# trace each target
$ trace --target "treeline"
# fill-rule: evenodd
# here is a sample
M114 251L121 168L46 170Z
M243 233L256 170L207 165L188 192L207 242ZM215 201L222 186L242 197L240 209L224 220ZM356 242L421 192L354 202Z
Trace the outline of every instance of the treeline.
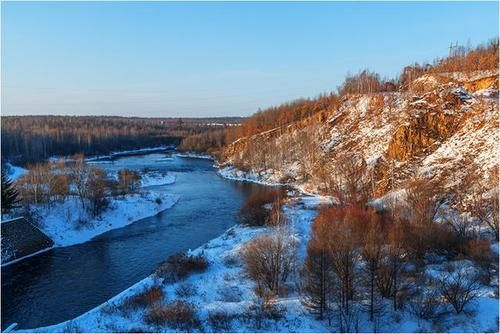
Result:
M462 46L455 46L451 48L449 56L437 59L431 64L414 64L404 68L399 76L395 78L383 78L378 73L365 69L354 75L347 75L343 83L338 87L336 92L325 95L321 95L313 99L302 99L259 111L244 121L240 128L239 137L246 136L279 127L304 119L329 108L334 109L343 97L350 94L368 94L384 92L404 91L408 89L408 83L426 73L467 72L482 70L494 70L498 68L499 60L499 39L494 39L485 44L482 44L474 48Z
M214 129L221 129L227 124L236 124L240 122L240 118L210 118L204 119L180 118L147 118L56 116L8 116L1 119L2 131L1 135L2 159L21 164L41 161L52 156L67 156L78 153L89 155L104 154L114 150L136 149L148 146L170 145L168 144L178 145L182 138Z
M61 160L56 162L38 163L28 166L28 172L17 180L16 184L23 207L27 208L31 205L41 204L50 206L57 202L62 202L71 197L77 198L81 208L94 217L99 216L108 206L110 196L121 196L138 191L141 177L138 172L126 169L119 170L116 178L110 177L105 170L85 163L83 154L73 155L70 161ZM29 208L24 211L29 212Z
M337 95L333 93L325 95L321 95L313 99L301 99L290 102L274 107L259 111L244 121L239 129L238 137L250 135L278 127L282 127L309 117L320 111L330 108L335 108L338 104L339 100Z
M232 128L226 128L222 129L214 129L191 135L183 139L177 149L181 151L204 152L211 154L214 154L222 149L224 146L229 144L238 138L237 135L237 130Z
M400 89L407 89L409 83L425 73L441 73L462 72L467 73L475 71L488 70L494 70L498 69L499 59L499 41L497 37L484 44L481 44L474 48L468 46L450 45L450 53L448 57L440 58L436 59L432 64L421 64L417 63L405 67L399 77L398 81Z
M276 107L272 107L264 110L260 110L249 118L244 120L240 126L227 127L223 129L219 129L205 132L184 138L179 148L186 151L205 152L212 153L220 151L223 147L242 137L251 135L276 128L285 126L310 117L320 111L329 109L333 109L338 106L340 100L336 94L332 93L327 95L322 95L313 99L301 99L286 103Z
M416 63L405 67L396 78L383 78L378 73L365 69L354 75L347 75L343 83L333 92L310 99L301 99L268 108L257 112L242 122L240 127L227 129L219 132L213 132L185 139L182 147L187 150L202 151L215 151L238 138L248 136L276 128L282 128L287 125L312 116L321 111L331 110L335 109L346 95L353 94L368 94L399 91L407 91L410 87L409 83L426 73L470 72L481 70L494 70L498 68L499 60L499 39L493 39L474 48L463 46L451 46L449 56L437 59L430 63Z

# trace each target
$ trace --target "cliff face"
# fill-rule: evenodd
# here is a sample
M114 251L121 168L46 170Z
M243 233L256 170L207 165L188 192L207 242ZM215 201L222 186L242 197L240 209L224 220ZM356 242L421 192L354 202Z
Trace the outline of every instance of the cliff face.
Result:
M300 184L309 190L321 190L323 166L330 165L329 171L335 170L335 158L348 152L364 160L372 172L376 194L383 195L397 185L402 185L411 178L439 176L445 177L449 185L458 184L463 177L470 173L486 174L496 166L498 159L497 144L500 140L498 128L498 74L489 72L477 72L472 74L454 73L439 75L424 75L413 82L408 92L385 93L347 96L337 109L321 112L306 120L249 137L242 138L225 148L222 155L222 164L234 164L240 169L254 172L273 181L285 181ZM393 184L388 181L389 173Z

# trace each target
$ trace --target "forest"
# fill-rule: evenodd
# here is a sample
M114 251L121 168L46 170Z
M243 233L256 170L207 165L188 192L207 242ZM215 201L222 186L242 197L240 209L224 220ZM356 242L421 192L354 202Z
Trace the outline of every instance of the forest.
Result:
M67 156L79 153L90 155L106 154L115 150L123 150L173 144L178 145L184 137L205 132L214 129L221 129L227 124L238 124L242 121L239 117L227 118L136 118L93 116L3 116L1 120L2 131L1 135L2 161L9 161L15 164L23 164L41 161L53 156Z
M449 56L435 59L432 63L417 63L404 67L399 75L394 78L383 78L379 74L368 69L361 70L356 74L348 74L343 82L336 91L320 95L314 98L300 99L274 106L259 111L242 121L241 127L227 128L222 131L212 131L186 138L181 146L183 149L196 151L217 152L225 145L229 144L238 138L250 136L261 132L278 128L282 129L292 123L306 119L320 112L334 110L347 95L354 94L370 94L384 92L402 91L406 92L416 89L408 84L423 74L461 72L466 73L484 70L493 70L497 68L499 63L499 39L493 39L488 42L474 47L458 45L451 45Z

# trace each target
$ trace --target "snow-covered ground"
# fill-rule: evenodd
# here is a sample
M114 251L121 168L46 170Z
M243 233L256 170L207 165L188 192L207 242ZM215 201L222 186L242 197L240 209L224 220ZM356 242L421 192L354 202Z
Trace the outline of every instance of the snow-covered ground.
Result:
M83 331L87 332L116 331L175 331L175 328L159 328L148 325L144 320L145 310L140 308L132 312L123 313L120 308L127 298L137 294L152 286L160 286L164 293L164 303L179 299L193 303L203 326L203 331L213 331L208 320L210 313L221 311L233 316L231 323L231 331L242 332L323 332L338 331L335 325L329 326L327 321L319 321L304 307L297 289L292 287L286 297L276 299L276 304L284 310L283 316L276 320L265 320L261 328L257 329L253 320L248 317L248 309L257 300L254 292L255 284L244 272L239 253L245 243L271 229L266 227L247 227L238 225L231 228L222 235L189 252L194 255L203 254L209 260L209 269L203 273L195 274L180 282L165 284L153 275L149 276L105 303L74 319L52 326L30 330L25 332L52 332ZM377 328L366 318L366 312L360 312L359 331L364 332L382 331L387 332L418 332L422 331L475 332L498 331L498 295L494 287L481 285L476 302L470 308L468 314L456 315L452 312L448 312L437 322L420 319L406 309L392 313L388 304L387 312L382 315L377 324ZM290 199L283 209L290 224L291 237L297 241L298 251L298 269L306 256L311 226L319 206L332 202L330 198L319 196L309 196L303 193ZM220 175L225 178L277 185L264 179L259 175L240 172L231 166L219 170ZM436 276L445 272L447 263L440 265L430 265L426 269L429 275ZM191 292L189 296L181 295L178 289L188 287Z
M98 217L94 218L90 217L85 210L82 210L81 205L76 197L72 197L63 202L54 203L49 207L45 205L41 206L33 206L32 210L36 216L42 217L40 227L54 242L56 247L63 247L86 242L98 235L110 230L122 227L144 218L155 215L159 212L169 208L177 202L178 196L165 193L162 191L155 191L149 190L134 194L128 195L122 198L112 198L109 208Z
M254 282L246 276L239 255L242 246L248 241L268 231L266 227L254 227L234 226L219 237L190 252L194 255L199 254L205 255L209 262L208 270L199 274L195 274L180 282L163 284L153 274L96 308L72 320L52 326L26 331L30 332L62 332L70 330L78 330L88 332L115 331L126 332L132 330L172 332L175 328L153 327L144 322L145 309L140 309L125 314L120 311L120 307L128 297L133 296L153 286L160 286L164 293L166 303L180 298L194 304L205 332L213 331L208 320L209 315L220 310L234 316L231 322L231 331L240 332L324 332L339 331L334 325L329 326L327 321L319 321L303 307L298 291L292 287L286 297L277 299L276 304L284 310L283 316L276 320L265 320L261 328L257 329L253 320L248 318L248 309L255 300ZM496 331L498 327L498 300L494 295L494 288L482 287L479 293L479 297L471 309L472 314L462 315L446 314L439 323L420 319L406 310L384 314L378 323L377 331L390 332L444 331L453 332L473 332ZM298 262L302 263L305 256L310 233L310 227L319 206L328 202L324 197L301 196L291 200L283 209L290 223L291 237L298 241ZM374 332L374 325L366 319L365 312L361 312L359 323L359 332ZM445 267L431 266L427 270L434 275L439 275ZM179 287L190 287L191 296L179 295Z
M163 190L150 189L150 186L167 185L175 182L175 175L153 171L141 175L141 187L137 193L110 198L109 206L99 217L93 217L84 209L77 196L69 196L66 200L49 204L31 205L30 210L33 215L39 218L38 227L54 241L56 247L63 247L86 242L98 235L110 230L123 227L141 219L155 215L160 212L173 206L178 200L178 196L167 193ZM117 178L116 174L110 177Z
M176 153L175 155L179 157L190 158L204 159L211 160L215 160L213 159L215 158L208 154L193 152L184 152L180 153Z
M10 180L16 180L27 173L28 171L27 169L17 166L15 166L9 163L6 163L5 166L7 170L7 174Z
M149 172L144 174L141 176L141 186L144 187L163 185L166 185L171 184L175 182L175 176L172 175L167 173L153 172Z
M197 292L187 300L197 306L198 314L204 323L210 311L225 310L230 314L244 314L255 298L254 289L254 283L246 277L240 262L238 253L244 243L269 230L263 227L256 228L237 226L231 228L219 237L190 252L194 255L203 253L209 261L209 268L206 272L188 277L185 281L163 285L164 292L168 300L176 299L176 291L180 285L194 285ZM149 327L142 322L143 311L139 311L135 314L124 316L118 312L114 313L109 311L115 309L115 305L120 305L125 299L159 283L153 274L103 304L73 320L56 325L27 331L46 332L62 332L70 328L77 328L84 331L126 331L132 328L138 328L156 331L155 327ZM269 330L278 331L323 332L327 331L323 324L304 314L298 296L280 300L290 311L286 313L284 322L277 323ZM297 205L290 206L285 209L292 222L293 235L300 241L299 252L304 256L309 233L309 225L316 212L315 208L318 204L323 203L323 199L305 198ZM241 319L235 321L233 331L254 331L252 323ZM173 331L166 328L161 331ZM209 331L205 324L204 330Z
M149 147L138 149L132 150L128 150L114 151L109 154L105 155L97 156L92 156L85 159L87 161L92 161L104 159L109 159L121 156L130 155L137 155L157 152L160 151L169 149L173 149L176 147L172 145L164 145L162 146ZM57 157L54 159L58 159Z
M238 169L232 166L225 166L220 168L217 172L221 177L232 180L241 181L246 181L266 185L274 186L281 185L285 185L277 181L274 177L272 173L267 173L264 171L260 173L250 172L245 172Z

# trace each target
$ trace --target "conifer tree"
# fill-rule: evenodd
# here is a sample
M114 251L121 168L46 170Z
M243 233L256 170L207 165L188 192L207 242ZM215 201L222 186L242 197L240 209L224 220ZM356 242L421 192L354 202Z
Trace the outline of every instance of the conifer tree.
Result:
M5 168L2 168L1 173L1 210L2 214L7 213L13 209L20 200L18 197L19 194L17 189L14 186L12 180L9 179L5 172Z

